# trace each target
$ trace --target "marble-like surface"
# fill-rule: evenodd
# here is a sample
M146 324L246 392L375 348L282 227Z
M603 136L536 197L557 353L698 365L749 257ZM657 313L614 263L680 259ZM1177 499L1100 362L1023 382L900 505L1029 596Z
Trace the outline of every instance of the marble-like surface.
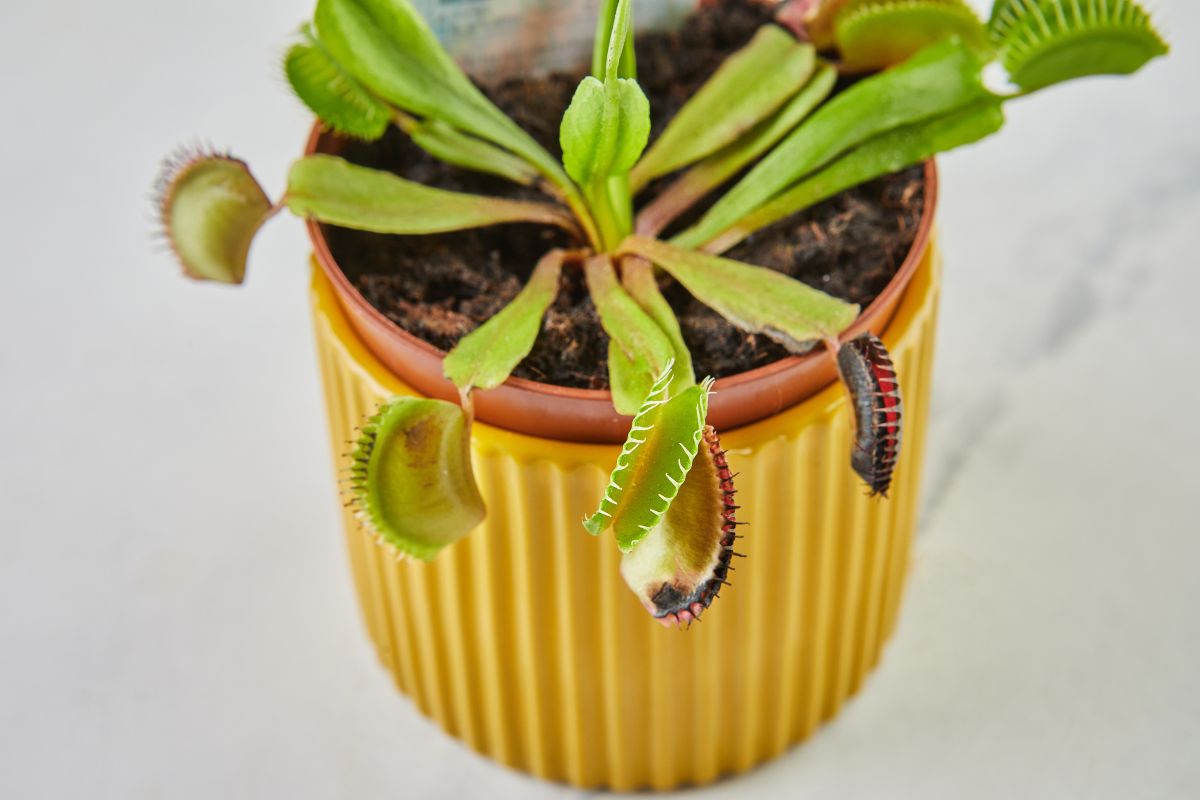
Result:
M0 166L0 222L5 258L0 324L0 795L7 798L418 797L571 797L582 793L534 782L467 753L394 695L360 631L339 539L306 305L304 236L294 219L279 218L256 243L250 281L241 291L186 283L149 247L146 193L160 153L199 132L249 158L273 191L300 145L307 118L277 76L277 56L310 2L28 3L7 8L0 32L0 104L6 120ZM1131 81L1093 80L1012 104L1004 135L943 159L942 237L947 265L929 469L916 565L900 626L880 671L834 725L778 762L697 795L826 798L1194 797L1200 790L1200 534L1194 497L1200 439L1194 406L1200 383L1194 299L1200 291L1200 56L1200 7L1180 0L1159 3L1177 52Z

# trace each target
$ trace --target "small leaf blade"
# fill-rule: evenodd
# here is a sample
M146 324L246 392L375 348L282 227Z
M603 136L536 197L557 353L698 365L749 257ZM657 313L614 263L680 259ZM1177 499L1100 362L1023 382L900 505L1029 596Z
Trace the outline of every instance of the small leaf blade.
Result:
M623 242L620 253L643 256L672 275L697 299L715 310L737 327L765 335L781 343L792 353L805 353L818 340L836 335L850 325L858 316L859 308L772 270L674 246L658 240L634 236Z
M442 548L464 537L481 522L487 512L475 482L470 457L470 425L462 409L452 403L426 398L394 397L363 425L351 460L351 501L360 519L379 537L404 555L424 561L430 561Z
M537 172L527 161L483 140L461 132L440 120L428 119L411 124L407 132L414 143L433 156L447 163L478 172L496 175L522 185L531 185L537 180Z
M444 360L444 373L464 395L476 388L491 389L503 383L517 366L531 351L541 327L542 317L557 295L564 251L554 249L540 260L525 287L509 304L475 330L461 339Z
M608 170L608 175L624 175L635 165L646 146L650 130L650 114L649 101L636 81L631 79L621 78L616 80L617 103L619 108L616 139L611 164Z
M815 49L809 44L799 42L777 25L764 25L755 35L749 44L726 59L708 81L686 102L638 164L631 177L635 191L655 178L699 160L732 143L783 105L807 83L815 67Z
M589 292L600 316L602 325L610 337L609 354L610 387L615 408L621 414L632 414L636 412L658 377L671 362L673 351L671 342L654 321L619 284L609 255L601 254L585 261L585 276Z
M285 202L294 214L327 223L360 230L397 234L426 234L480 227L509 222L529 222L558 225L570 231L574 224L561 209L545 204L507 200L437 189L403 179L393 174L356 165L335 156L316 155L306 157L294 163L290 171Z
M560 124L560 144L563 154L563 162L567 174L581 186L590 184L603 167L597 163L603 124L605 98L604 83L592 76L585 76L578 86Z
M673 378L669 390L672 396L695 383L694 370L690 351L683 337L679 322L670 305L659 289L652 266L647 260L637 257L630 257L623 260L622 285L630 295L658 326L671 342L673 353Z

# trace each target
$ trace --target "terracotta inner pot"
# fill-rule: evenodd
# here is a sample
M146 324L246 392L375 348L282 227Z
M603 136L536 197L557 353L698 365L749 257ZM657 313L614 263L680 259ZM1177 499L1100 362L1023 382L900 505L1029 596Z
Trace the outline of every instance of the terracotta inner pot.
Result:
M491 425L539 437L578 442L623 443L632 418L616 414L609 391L562 387L511 376L502 386L475 394L476 417ZM317 262L330 281L353 328L373 354L408 385L429 396L456 402L459 393L441 371L445 352L405 330L374 308L348 279L334 259L319 223L309 220L307 228ZM836 379L835 367L820 345L809 354L788 357L755 369L717 380L709 408L709 422L719 430L726 431L761 420L803 401ZM887 327L928 246L937 202L937 171L932 159L925 164L925 203L914 241L905 259L886 287L841 337L844 341L868 330L878 335ZM344 142L322 130L318 123L311 132L304 154L339 154Z

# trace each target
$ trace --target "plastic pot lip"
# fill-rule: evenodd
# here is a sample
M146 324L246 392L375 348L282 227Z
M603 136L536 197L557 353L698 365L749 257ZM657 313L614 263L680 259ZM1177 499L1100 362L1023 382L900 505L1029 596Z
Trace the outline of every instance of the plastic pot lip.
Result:
M475 394L478 419L500 427L550 438L588 442L622 442L631 418L618 415L612 408L610 391L559 386L511 376L502 386ZM429 395L450 399L458 397L451 384L441 374L440 365L447 352L406 331L371 305L338 266L319 223L309 218L305 224L317 263L328 277L351 322L370 350L409 384ZM708 420L721 431L759 421L814 395L836 378L834 368L820 343L808 354L790 356L760 367L716 380ZM844 341L868 331L882 334L930 245L938 198L938 174L934 158L924 163L925 201L912 246L886 287L839 338ZM319 121L313 124L303 155L340 152L340 139L324 130ZM544 416L548 408L556 419ZM429 374L435 362L437 375Z

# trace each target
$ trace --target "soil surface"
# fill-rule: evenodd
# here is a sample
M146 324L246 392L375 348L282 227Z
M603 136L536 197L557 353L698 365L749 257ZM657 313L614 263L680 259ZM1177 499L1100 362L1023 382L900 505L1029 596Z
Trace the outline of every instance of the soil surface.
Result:
M325 231L337 262L370 303L406 330L446 351L516 295L537 260L550 248L569 244L558 230L525 223L431 236L381 235L326 226ZM775 269L846 300L866 306L883 290L911 247L924 205L923 169L917 166L850 190L755 234L727 254L731 258ZM688 18L677 32L642 35L637 40L639 80L651 103L652 130L657 133L730 52L745 44L770 15L763 7L736 0L726 0ZM515 371L516 376L570 387L607 389L607 339L583 284L581 270L568 268L531 354ZM664 292L677 313L698 375L728 376L786 357L784 348L766 338L738 330L676 285L664 285ZM393 127L378 143L349 142L341 155L356 163L389 170L429 185L470 192L544 200L539 191L446 165L425 154ZM492 99L551 152L559 155L558 126L581 75L557 74L538 79L512 80L486 89ZM653 197L654 185L643 194Z

